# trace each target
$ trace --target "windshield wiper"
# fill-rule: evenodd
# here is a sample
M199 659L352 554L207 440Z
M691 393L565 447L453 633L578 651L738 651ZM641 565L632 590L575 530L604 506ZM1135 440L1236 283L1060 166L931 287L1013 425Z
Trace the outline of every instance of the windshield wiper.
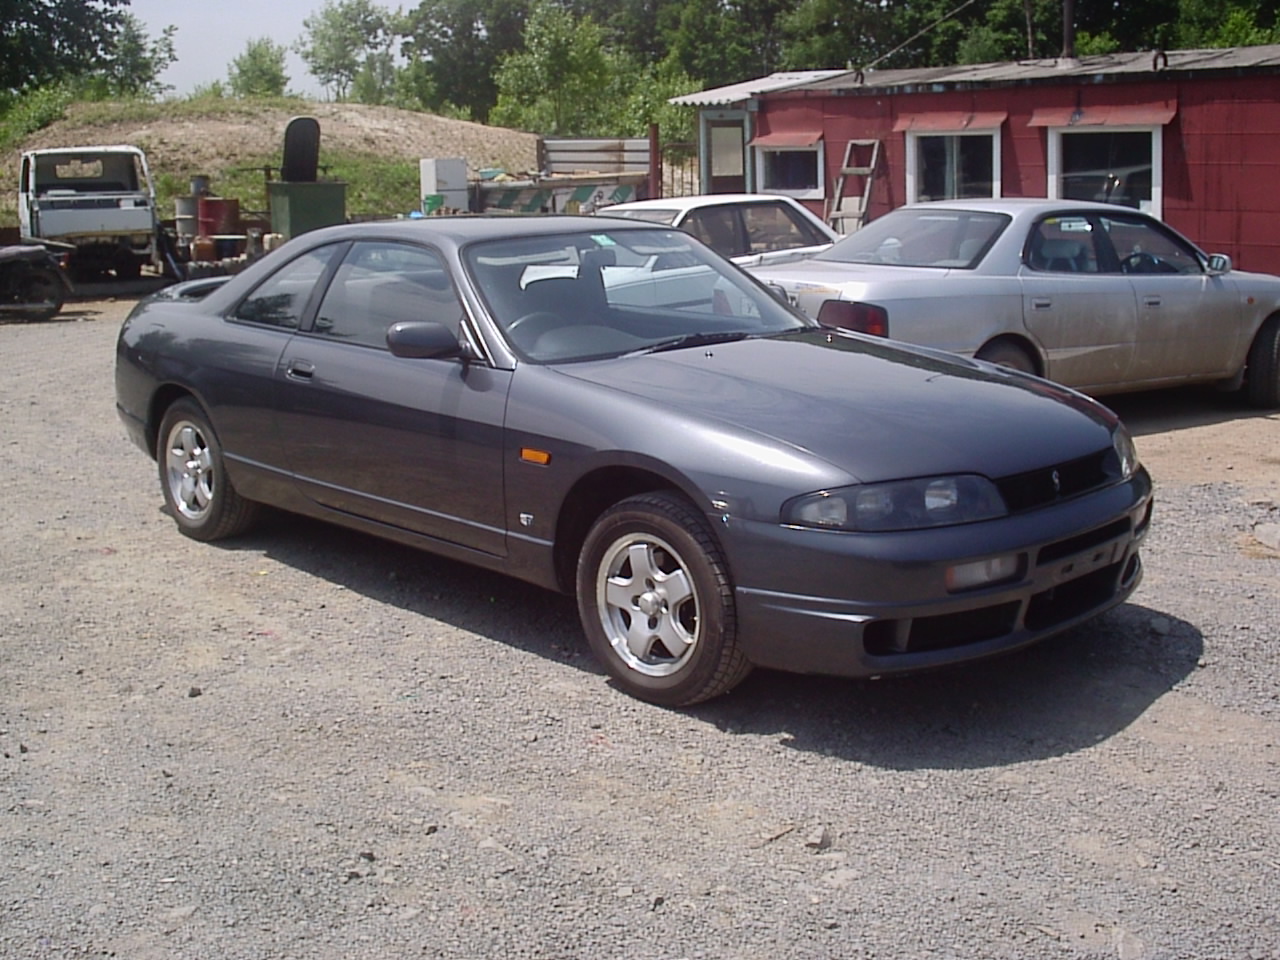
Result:
M703 346L712 344L732 342L749 338L752 334L741 331L715 331L713 332L694 332L670 338L633 351L631 355L649 354L691 347Z

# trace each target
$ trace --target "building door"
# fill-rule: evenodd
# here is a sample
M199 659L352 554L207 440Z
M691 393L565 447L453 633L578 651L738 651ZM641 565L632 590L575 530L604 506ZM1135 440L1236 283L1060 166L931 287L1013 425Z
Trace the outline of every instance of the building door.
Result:
M746 148L747 139L744 120L709 121L706 125L707 162L705 168L709 174L706 190L710 193L740 193L748 191L747 179Z

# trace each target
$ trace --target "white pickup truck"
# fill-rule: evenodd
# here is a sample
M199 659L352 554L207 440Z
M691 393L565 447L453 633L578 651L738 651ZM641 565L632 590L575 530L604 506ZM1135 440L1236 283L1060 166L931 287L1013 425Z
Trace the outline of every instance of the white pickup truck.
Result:
M22 236L72 244L75 248L69 267L81 277L111 270L118 279L136 278L144 264L158 265L155 192L143 151L131 145L37 149L22 154L19 190L19 217Z

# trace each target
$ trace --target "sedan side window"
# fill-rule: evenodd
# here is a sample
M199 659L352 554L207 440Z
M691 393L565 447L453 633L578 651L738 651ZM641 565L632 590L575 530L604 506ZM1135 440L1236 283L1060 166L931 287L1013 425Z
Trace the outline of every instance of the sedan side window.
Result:
M456 334L460 333L463 308L454 290L448 273L440 259L427 249L404 243L367 241L354 243L338 269L320 305L312 332L321 335L386 350L386 333L390 326L401 321L435 321L443 324Z
M298 328L309 298L318 285L336 250L336 244L312 250L285 265L256 288L233 312L234 319L292 329Z
M757 253L808 246L813 246L829 242L828 238L824 237L810 225L801 221L798 215L781 203L756 203L743 206L742 211L745 222L750 252Z
M1190 247L1160 229L1153 223L1141 218L1102 216L1101 223L1114 248L1122 272L1136 274L1193 274L1202 272L1203 268L1200 259Z
M1029 238L1026 257L1027 266L1036 271L1063 273L1100 273L1094 225L1089 219L1081 216L1053 216L1040 221L1033 229Z
M691 210L680 227L724 257L741 256L748 252L745 239L742 237L736 213L732 208L723 205Z

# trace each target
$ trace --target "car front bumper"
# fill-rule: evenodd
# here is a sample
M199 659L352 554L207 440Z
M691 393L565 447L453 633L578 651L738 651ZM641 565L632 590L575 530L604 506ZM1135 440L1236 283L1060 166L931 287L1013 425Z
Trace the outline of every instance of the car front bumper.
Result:
M1139 547L1148 529L1152 505L1151 482L1144 470L1129 481L1020 515L962 526L896 533L866 534L812 530L755 522L725 521L723 534L735 580L739 637L747 656L757 665L799 672L854 676L873 676L921 670L1009 651L1071 628L1126 600L1142 579ZM948 571L958 565L1016 556L1017 574L1004 581L972 590L948 589Z

